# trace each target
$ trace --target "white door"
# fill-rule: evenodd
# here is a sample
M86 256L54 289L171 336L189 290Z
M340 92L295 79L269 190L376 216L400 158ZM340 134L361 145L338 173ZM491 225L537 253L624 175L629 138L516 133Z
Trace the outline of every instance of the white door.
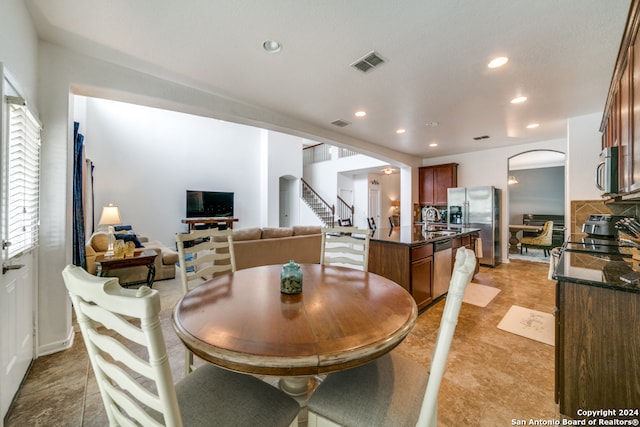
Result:
M291 210L290 201L291 198L290 193L290 181L285 178L281 177L279 181L279 227L288 227L291 225L290 214Z
M16 154L10 154L9 141L32 139L18 137L10 138L9 129L9 111L15 111L16 97L10 106L5 101L5 95L17 97L19 92L6 76L6 71L0 62L0 74L4 77L1 93L0 135L1 139L0 148L0 186L1 190L0 211L0 240L2 244L2 255L3 271L0 282L0 425L34 357L34 332L35 294L37 249L21 251L16 250L24 246L25 239L11 243L9 236L15 236L16 232L9 233L9 230L24 230L24 227L16 227L15 212L22 212L24 219L31 210L22 208L16 210L15 206L23 206L14 202L9 203L9 199L14 200L9 194L15 194L15 187L32 189L37 201L37 185L22 184L21 178L16 178L15 170L21 162L13 159L29 157ZM11 130L25 132L16 122L22 123L26 121L14 117ZM11 151L20 152L14 147ZM13 165L12 174L8 172ZM10 258L10 251L15 254ZM6 265L12 269L5 269Z
M34 304L34 295L33 284L35 280L34 255L26 255L10 261L14 265L25 265L17 270L10 270L2 275L0 295L0 323L1 327L0 336L0 343L2 366L2 375L0 379L0 407L2 411L1 415L4 417L28 369L33 358L34 348L33 338L34 334L33 322Z
M369 189L369 200L368 207L369 217L373 217L377 227L378 228L387 226L387 224L382 224L380 214L380 189Z

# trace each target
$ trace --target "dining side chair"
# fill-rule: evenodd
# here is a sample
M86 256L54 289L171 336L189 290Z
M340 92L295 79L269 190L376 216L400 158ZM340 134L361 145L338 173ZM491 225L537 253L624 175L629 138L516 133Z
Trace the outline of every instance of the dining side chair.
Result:
M235 255L233 250L232 229L219 230L213 227L201 230L193 230L188 233L176 233L175 237L178 254L179 265L178 269L183 289L183 295L190 291L190 283L200 283L222 273L235 272ZM185 347L185 375L193 370L193 353Z
M338 225L342 227L348 227L353 226L351 218L339 218L338 221Z
M353 227L332 227L322 229L321 255L320 264L344 266L368 271L369 246L370 236L370 230Z
M69 265L63 270L62 275L72 302L110 425L178 426L253 425L296 426L299 404L293 399L274 387L252 376L236 373L208 364L197 369L174 385L160 321L161 304L159 291L143 286L138 289L126 289L121 287L117 278L92 276L80 267Z
M368 217L367 220L368 225L369 229L375 231L377 228L375 221L373 217Z
M537 235L532 237L524 236L520 239L520 251L521 255L524 247L528 253L528 247L540 248L544 250L543 251L545 257L549 255L549 252L552 248L553 225L554 225L553 221L546 221L543 226L543 230Z
M476 261L474 252L461 246L457 251L454 270L450 283L429 370L395 350L373 361L361 366L329 374L318 387L308 402L308 427L363 426L382 426L397 427L404 426L435 427L437 423L437 398L465 290L474 272Z

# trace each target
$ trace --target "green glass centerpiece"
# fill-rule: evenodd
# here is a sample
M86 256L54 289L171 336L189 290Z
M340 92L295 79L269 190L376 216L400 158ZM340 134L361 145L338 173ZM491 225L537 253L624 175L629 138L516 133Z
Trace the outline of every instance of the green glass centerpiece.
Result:
M288 264L284 264L282 268L280 277L281 281L281 292L285 294L297 294L302 292L303 275L301 270L300 265L296 264L293 260L290 260Z

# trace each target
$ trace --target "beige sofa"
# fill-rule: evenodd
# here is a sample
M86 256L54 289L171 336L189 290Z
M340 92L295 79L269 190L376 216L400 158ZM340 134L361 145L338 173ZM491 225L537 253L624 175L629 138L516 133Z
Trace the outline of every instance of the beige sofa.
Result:
M176 251L170 249L158 241L149 241L147 237L137 237L144 247L138 249L143 250L155 251L157 255L155 259L155 280L171 279L175 277L176 271L176 263L178 260L178 255ZM108 245L108 234L104 232L96 232L91 237L86 247L87 271L92 274L96 274L96 267L95 260L98 255L102 255L106 252ZM146 281L148 268L144 266L136 266L117 270L113 270L113 275L119 278L121 283L141 283Z
M319 263L321 250L321 226L294 226L292 227L258 227L233 230L233 244L237 270L244 269L256 266L287 263L290 259L298 263Z

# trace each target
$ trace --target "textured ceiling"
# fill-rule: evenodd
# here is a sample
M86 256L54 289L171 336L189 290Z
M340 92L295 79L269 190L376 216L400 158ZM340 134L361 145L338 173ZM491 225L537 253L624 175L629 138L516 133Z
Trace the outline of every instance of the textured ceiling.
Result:
M41 39L90 55L269 110L289 119L290 127L310 125L336 134L335 143L354 139L380 145L402 153L424 158L566 137L566 119L603 110L628 10L630 0L411 0L395 1L211 0L110 0L26 0ZM388 62L365 75L349 65L374 49ZM284 45L279 54L268 54L262 50L262 41L273 38ZM501 69L487 69L487 62L496 55L507 55L511 60ZM521 94L529 98L524 104L514 105L508 101ZM340 129L329 123L340 118L352 124ZM358 108L368 111L365 118L353 117ZM526 129L527 123L540 123L537 129ZM475 142L474 137L483 135L491 137ZM439 122L438 127L426 127L426 123ZM401 136L395 133L397 128L407 129ZM433 142L440 144L435 149L427 146Z

